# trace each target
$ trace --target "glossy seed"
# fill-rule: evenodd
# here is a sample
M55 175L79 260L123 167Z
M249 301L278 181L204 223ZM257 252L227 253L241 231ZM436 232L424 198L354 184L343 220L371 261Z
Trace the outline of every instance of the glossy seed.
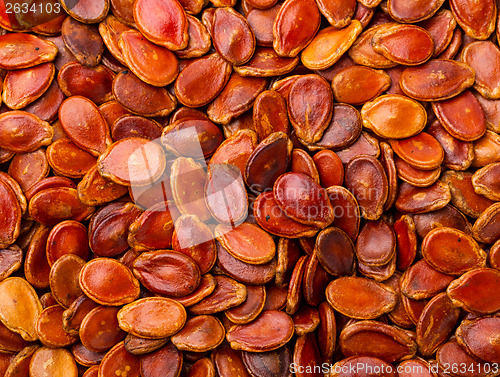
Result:
M100 156L112 142L110 137L109 130L105 120L94 103L85 97L77 96L72 96L64 101L59 108L59 119L64 130L67 135L76 145L94 155L94 156Z
M0 247L6 247L14 243L20 234L21 226L22 209L14 191L4 182L0 180L0 202L1 206L0 212L3 218L1 227L0 228Z
M90 67L94 67L98 65L102 59L104 51L104 44L102 39L99 34L97 26L82 23L71 17L66 17L62 25L61 32L64 43L66 47L74 56L80 64Z
M0 311L0 317L4 325L10 330L21 335L26 341L36 341L38 338L35 327L37 319L42 311L42 307L37 295L32 286L24 279L17 277L11 277L0 282L0 288L2 305ZM20 310L19 303L22 303L22 310Z
M452 302L445 293L441 293L433 298L424 308L417 324L416 335L416 340L420 353L425 356L432 355L436 350L438 346L445 342L455 327L458 321L460 313L459 309L453 307Z
M498 339L500 326L500 318L496 317L487 317L487 316L468 321L463 321L456 331L457 341L467 352L473 356L486 362L494 363L500 358L500 349L495 339Z
M278 311L271 310L265 311L255 320L251 323L246 325L238 325L231 327L227 333L226 337L228 341L233 349L254 352L258 352L271 351L280 347L287 343L293 335L294 331L293 322L291 318L285 313Z
M347 165L345 173L345 187L352 192L360 206L363 217L369 220L377 220L382 214L383 210L383 206L387 198L388 192L388 184L387 177L380 162L374 158L369 156L360 156L355 158Z
M119 44L126 64L139 78L149 84L160 87L165 86L174 81L178 73L178 62L175 56L171 51L164 47L160 47L148 41L140 32L130 30L121 34Z
M74 178L81 178L96 164L97 160L94 156L78 147L69 139L59 139L51 144L47 149L47 160L54 171L63 176Z
M303 140L310 143L316 142L320 140L332 117L333 101L333 95L330 87L324 78L314 75L304 75L295 81L291 87L288 99L288 110L290 121L298 137Z
M233 72L226 85L210 105L207 109L207 114L214 123L227 124L235 118L241 115L251 107L256 98L266 87L266 79L258 77L248 77L242 76L236 72Z
M500 77L497 71L490 69L493 67L483 62L497 62L500 58L500 50L498 46L488 41L479 41L467 45L462 52L460 57L461 61L469 65L475 71L475 77L474 88L486 98L491 99L500 99Z
M153 292L174 297L181 297L190 294L197 288L200 283L200 269L193 259L182 253L165 250L157 250L143 253L133 261L133 270L134 274L144 286Z
M65 308L67 308L79 297L83 294L83 293L79 285L79 274L85 263L83 259L76 255L68 254L59 258L51 267L49 278L49 282L52 293L57 302Z
M50 144L54 135L54 131L47 122L41 120L38 116L22 111L7 111L0 115L0 148L9 151L19 153L33 152L39 148Z
M365 104L361 110L361 114L364 126L377 134L378 136L390 139L401 139L414 136L421 132L425 126L427 121L427 115L423 106L418 103L418 102L401 95L393 94L378 97L374 100ZM405 122L405 128L400 127L401 122Z
M451 0L450 5L452 11L459 25L462 27L466 34L472 38L484 40L488 38L490 34L494 31L496 14L496 3L493 1L485 1L480 3L476 3L466 0L465 1Z
M56 45L51 42L31 34L17 33L9 33L0 36L0 67L6 69L20 69L35 66L42 63L49 62L54 60L58 51Z
M494 203L494 202L476 193L472 181L472 174L469 172L458 172L448 171L442 174L442 180L449 185L452 196L451 203L465 214L476 219L483 214L486 209Z
M188 25L186 15L181 5L176 0L140 0L133 3L133 14L135 22L140 30L148 39L154 43L165 47L171 50L179 50L185 48L188 42L188 35L187 31Z
M54 77L55 71L54 63L45 63L35 67L12 71L8 72L3 81L3 89L2 98L5 105L12 109L20 109L30 104L42 96L48 89Z
M311 157L308 153L301 149L295 149L292 151L291 166L291 171L295 173L301 173L310 177L319 184L319 176L316 165Z
M396 304L396 295L392 288L385 285L366 278L356 277L342 277L331 282L328 286L326 292L328 301L333 308L347 316L352 318L363 319L372 319L392 310ZM351 300L355 291L356 293L356 300Z
M291 0L287 0L281 7L274 23L273 30L274 41L273 46L277 53L282 56L294 57L309 44L319 29L321 15L315 1L308 0L304 1Z
M340 229L338 228L332 227L324 230L318 234L314 251L324 269L329 273L333 275L347 275L353 272L354 266L354 246L349 236Z
M174 233L172 235L172 246L173 250L180 252L192 258L200 268L201 275L207 272L213 267L216 260L216 247L212 231L194 215L182 215L176 220Z
M81 288L85 294L97 302L103 305L118 306L131 302L138 298L140 292L139 287L139 283L130 270L123 264L115 260L107 258L97 258L86 264L81 271L79 279Z
M337 186L342 184L344 179L344 168L340 159L334 151L328 150L324 150L316 153L312 158L315 167L316 167L319 178L320 183L322 187L327 188L333 186Z
M68 350L63 348L56 348L40 347L33 355L29 367L29 375L35 377L42 377L48 375L55 377L78 377L78 369L74 358Z
M472 366L476 365L482 368L484 368L487 363L483 362L480 363L470 355L461 347L458 344L456 340L452 340L444 344L439 347L436 353L436 359L440 367L444 367L447 363L451 363L455 362L462 365L466 368L464 373L458 373L462 377L469 377L473 375L473 372L468 372L472 370Z
M386 362L391 363L411 358L416 354L417 347L414 341L406 331L393 326L376 321L359 321L345 327L342 331L339 338L341 350L345 357L349 357L363 354L361 355L379 358ZM384 343L383 349L379 346Z
M235 307L243 303L246 299L247 293L245 285L239 283L233 279L223 275L215 275L216 284L216 288L211 294L204 298L199 302L189 308L190 312L195 315L212 314Z
M287 111L287 107L285 98L275 91L268 90L259 94L255 101L253 108L253 117L254 127L260 140L263 140L271 134L275 132L281 131L288 135L290 131L290 126Z
M458 276L477 267L484 267L486 263L486 255L472 237L460 231L446 227L439 227L429 232L424 239L422 246L422 254L426 262L438 270L445 273Z
M500 203L495 203L486 209L481 215L475 222L472 230L474 238L478 241L491 244L497 241L500 236L500 230L498 226L498 221L500 221Z
M500 177L500 163L492 163L476 171L472 177L472 182L475 192L482 195L491 200L500 200L500 189L499 184L498 177Z
M172 342L180 351L205 352L213 349L220 345L224 339L225 335L225 331L220 321L214 316L203 315L194 317L188 320L182 329L171 338Z
M445 0L440 0L424 1L420 0L410 4L405 2L404 0L389 0L387 3L387 7L390 15L396 20L400 22L415 22L430 18L443 4Z
M420 66L407 68L402 74L400 80L400 84L401 88L405 94L414 99L422 101L429 101L442 100L454 97L466 89L474 84L475 74L474 70L466 64L449 60L444 60L434 59Z
M244 262L251 264L264 264L272 260L275 254L276 249L273 239L264 231L257 226L244 221L244 223L234 228L223 225L218 225L215 230L215 236L225 249L236 258Z
M377 69L391 68L398 64L388 59L374 50L372 46L372 40L374 35L379 32L391 27L394 24L382 24L380 25L376 25L366 30L362 33L351 47L348 53L351 59L357 64L366 66Z
M247 63L240 66L235 66L234 70L238 73L243 76L267 77L285 74L290 72L299 64L299 58L298 56L294 58L279 56L273 48L263 47L258 46L255 51L254 55L252 57Z
M390 144L394 151L399 157L412 166L418 169L427 170L434 170L440 166L444 158L444 152L438 141L428 133L422 132L414 136L403 140L390 140Z
M500 302L500 298L495 291L495 287L500 279L500 274L498 270L490 268L476 268L464 274L450 284L446 291L454 306L463 308L466 311L483 315L491 314L499 310Z
M155 87L144 82L131 72L127 71L123 71L114 77L112 89L113 94L116 99L124 108L133 113L144 116L167 116L174 110L177 104L177 99L169 91L162 87Z
M207 29L199 19L187 13L188 28L189 42L185 49L175 51L177 57L182 58L194 58L202 56L210 50L211 44L211 39L209 31ZM195 2L201 3L199 0L195 0Z
M207 104L214 100L224 87L229 79L231 72L231 65L227 62L218 54L216 53L199 58L195 60L184 69L180 73L175 82L175 91L178 101L189 107L199 107ZM207 74L210 79L203 79Z
M430 34L424 29L418 26L412 25L403 25L397 24L390 27L385 28L375 33L372 39L372 46L374 50L393 62L405 65L419 65L430 59L434 52L434 43Z
M223 247L217 242L217 266L226 274L241 283L254 285L261 284L265 284L274 279L277 268L277 261L274 259L267 263L258 265L246 263L239 260L234 257Z
M474 157L473 142L465 142L454 137L446 130L438 120L436 120L427 127L426 131L440 143L443 149L444 153L443 166L455 170L465 170L471 166Z
M454 278L451 276L438 271L432 267L424 260L420 260L405 271L401 279L401 292L409 298L416 300L420 300L433 297L438 293L444 291L448 285Z
M62 326L62 319L64 308L58 305L54 305L46 308L41 312L37 320L36 327L38 337L43 345L56 348L68 346L74 343L79 339L76 336L68 335L64 330Z
M397 209L405 213L410 213L414 214L419 213L424 213L438 210L446 206L451 201L451 194L449 186L445 183L439 180L435 183L428 187L415 187L405 182L400 185L397 199L395 205Z
M365 265L379 267L388 263L394 255L396 251L396 239L395 234L391 226L384 221L380 219L375 221L367 221L361 230L356 241L356 254L359 262Z
M212 218L205 202L205 188L207 180L207 176L205 171L202 166L191 158L179 157L173 162L170 175L170 185L175 203L180 212L184 214L195 214L202 222Z
M286 173L278 178L275 183L273 189L273 193L277 204L284 212L287 216L300 223L307 225L312 225L323 228L329 225L334 219L334 215L333 208L325 190L311 178L301 173Z
M184 325L186 321L186 312L183 306L171 299L160 297L152 297L137 300L123 307L117 314L119 326L125 331L134 335L150 339L159 339L168 337L178 332ZM164 320L168 317L168 321Z
M238 306L225 311L226 318L230 320L232 323L239 324L245 324L250 322L254 320L261 313L264 308L266 299L266 291L264 286L247 286L247 297L244 303Z
M333 26L323 29L318 33L307 47L301 52L301 60L305 67L314 70L319 70L328 68L337 62L340 58L351 46L362 31L362 27L359 21L353 20L348 26L339 30Z
M81 221L87 219L94 212L95 208L83 205L78 198L77 189L66 187L56 187L42 190L31 198L28 209L31 216L37 221L48 226L52 226L59 222L66 220L72 220Z
M291 155L293 146L291 141L284 132L276 132L271 134L266 138L260 142L250 155L246 164L244 175L246 183L251 189L255 193L267 190L272 188L278 178L287 171L291 162ZM274 162L269 162L272 157Z
M120 140L108 147L98 160L97 167L100 174L104 177L118 184L126 186L144 186L150 184L162 175L166 167L165 154L162 148L157 143L141 138L133 137ZM148 169L141 167L147 163Z
M70 15L76 19L81 22L88 23L96 23L101 21L105 17L109 10L110 4L109 0L101 0L96 2L86 1L80 1L75 5L65 0L61 2L61 3L65 9Z
M354 65L343 69L335 75L332 81L332 88L336 101L346 103L353 105L360 105L375 99L390 87L391 83L391 78L384 71L358 65Z
M446 130L454 137L463 141L471 141L479 139L483 135L486 130L486 119L482 108L479 102L470 91L467 90L452 99L432 103L434 112Z
M240 65L246 63L253 55L256 43L254 34L247 21L244 17L231 8L218 8L214 13L213 25L211 30L214 46L218 53L226 60L235 65ZM228 34L232 38L226 38Z

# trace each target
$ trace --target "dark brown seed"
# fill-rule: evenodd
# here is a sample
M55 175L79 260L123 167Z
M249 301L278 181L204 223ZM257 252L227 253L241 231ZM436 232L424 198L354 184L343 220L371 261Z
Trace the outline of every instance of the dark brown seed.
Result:
M250 155L246 164L245 173L245 180L247 184L253 192L260 192L272 188L275 182L280 176L286 172L291 161L291 155L293 147L292 143L285 133L281 132L276 132L271 134L258 145Z
M104 49L104 44L96 26L83 24L68 16L63 23L61 31L64 42L66 46L74 55L80 64L90 67L94 67L98 65L101 60Z
M355 267L355 261L354 246L350 238L345 232L338 228L330 227L320 232L317 237L314 252L317 256L319 261L324 269L330 274L339 276L352 274Z
M359 156L350 161L346 168L345 177L345 187L352 192L360 206L363 217L369 220L377 220L382 214L384 205L388 195L388 184L387 177L383 168L379 161L370 156Z

